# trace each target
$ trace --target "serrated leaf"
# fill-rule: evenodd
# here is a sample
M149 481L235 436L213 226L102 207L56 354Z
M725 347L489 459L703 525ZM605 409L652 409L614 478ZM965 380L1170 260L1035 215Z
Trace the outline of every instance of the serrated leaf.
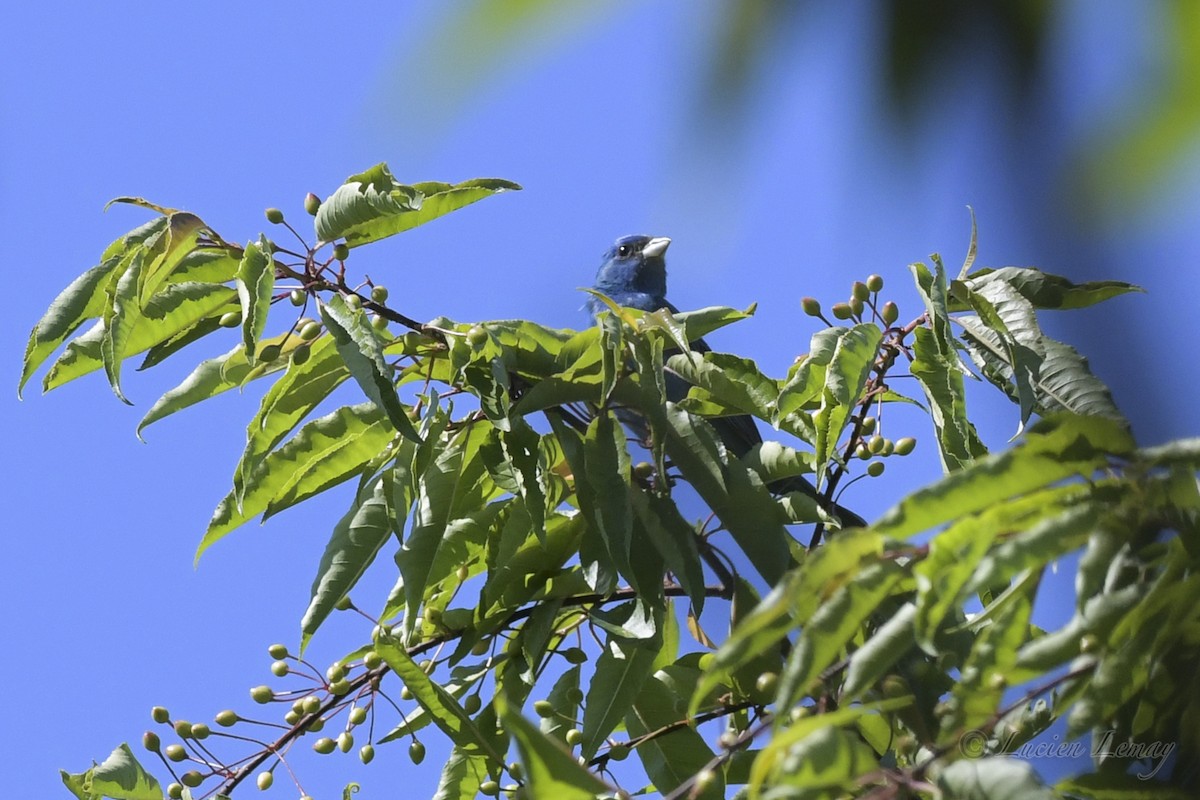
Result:
M1139 286L1121 281L1099 281L1076 284L1061 276L1050 274L1034 268L1004 267L996 269L981 269L967 277L966 282L973 290L980 291L994 283L1003 283L1013 288L1037 308L1063 310L1083 308L1126 293L1145 291ZM960 306L951 310L962 310Z
M357 475L360 469L391 441L394 434L380 409L371 402L340 408L303 426L292 439L266 457L255 470L244 491L240 508L232 491L219 503L197 550L196 560L213 544L260 512L274 513Z
M264 457L338 386L350 375L331 337L321 337L309 345L309 357L301 363L289 359L286 373L272 384L262 399L258 410L247 426L247 444L235 470L234 489L239 502L244 493L246 483Z
M99 345L101 360L113 392L123 402L131 404L121 390L120 381L121 366L125 355L128 338L142 317L142 311L137 299L138 283L145 260L145 250L136 249L119 275L115 275L106 288L109 301L103 316L103 330Z
M351 177L322 203L315 220L315 230L319 239L328 243L342 237L351 248L403 232L494 194L521 189L520 185L500 179L474 179L454 185L435 182L420 183L410 186L398 183L386 165L382 163Z
M378 552L392 533L388 510L389 481L380 476L375 478L368 488L370 495L361 501L356 498L355 503L336 525L323 553L310 592L310 600L301 622L301 639L300 648L302 653L313 635L342 597L346 596L374 560Z
M162 800L164 794L159 782L142 767L127 744L123 744L113 750L106 760L82 773L72 774L59 770L64 784L79 800L98 800L102 797L117 800Z
M242 328L243 343L249 362L253 365L257 343L265 328L274 287L275 271L271 245L264 236L260 236L259 242L249 242L243 251L236 278L236 286L242 311Z
M658 652L657 648L647 647L644 642L633 642L610 636L599 658L587 693L583 716L581 754L587 758L593 757L605 739L623 719L652 672Z
M394 428L407 438L419 443L421 439L397 393L391 367L387 364L383 354L383 344L361 308L352 309L336 294L320 306L321 316L351 374L359 384L366 396L385 411Z
M433 800L476 800L479 787L484 781L489 779L489 768L490 759L486 756L478 754L477 748L466 748L455 746L442 770Z
M860 647L851 656L842 690L843 703L848 699L857 699L885 674L910 650L915 641L915 629L913 623L916 610L916 605L908 601L895 613Z
M630 494L637 524L636 530L645 535L659 553L666 566L676 577L686 592L697 615L703 610L705 597L704 575L698 548L696 531L681 515L677 507L666 497L634 488Z
M168 214L166 228L148 249L145 268L139 277L136 296L140 305L145 305L149 300L182 264L187 254L195 249L202 232L209 229L198 216L187 212L174 211Z
M877 325L864 323L854 326L838 339L825 373L820 406L813 418L816 430L816 437L814 442L817 486L820 487L826 470L837 455L837 447L843 428L861 397L874 363L883 332Z

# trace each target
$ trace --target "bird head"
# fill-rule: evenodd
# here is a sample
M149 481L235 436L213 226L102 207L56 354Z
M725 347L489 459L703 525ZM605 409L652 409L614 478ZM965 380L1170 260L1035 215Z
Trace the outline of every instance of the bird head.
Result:
M596 277L595 288L609 296L618 304L653 311L666 305L666 277L665 254L671 240L665 237L653 237L642 235L633 235L620 238L606 251Z

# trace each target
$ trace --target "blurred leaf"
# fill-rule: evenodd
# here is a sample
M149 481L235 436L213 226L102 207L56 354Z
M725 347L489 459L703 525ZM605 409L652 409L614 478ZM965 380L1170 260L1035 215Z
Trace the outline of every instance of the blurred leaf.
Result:
M673 729L669 735L653 737L637 746L636 752L654 786L664 794L684 783L706 766L713 759L713 753L699 733L691 727ZM662 672L647 679L625 717L625 727L632 740L667 727L680 719L679 707L688 700L694 687L695 673L691 677L691 681L680 685ZM714 779L703 791L686 796L712 800L725 797L724 777L717 771Z
M1122 281L1099 281L1076 284L1066 278L1029 267L1004 267L995 269L985 268L970 274L964 282L970 289L990 297L990 291L997 285L1009 286L1036 308L1043 309L1064 310L1084 308L1126 293L1145 291L1140 286ZM951 301L951 311L967 310L966 304Z
M913 623L916 611L915 603L907 602L879 627L867 641L851 655L842 692L843 702L860 698L874 683L891 669L915 644L915 631Z
M334 194L322 203L315 219L316 236L326 243L342 237L351 248L391 236L413 228L496 193L520 189L520 185L500 179L475 179L454 185L434 182L419 183L411 186L398 184L385 163L381 163L362 173L350 176Z
M961 800L1058 800L1058 796L1041 782L1030 763L1016 759L1004 758L985 758L981 759L963 759L951 763L937 775L936 784L946 796Z

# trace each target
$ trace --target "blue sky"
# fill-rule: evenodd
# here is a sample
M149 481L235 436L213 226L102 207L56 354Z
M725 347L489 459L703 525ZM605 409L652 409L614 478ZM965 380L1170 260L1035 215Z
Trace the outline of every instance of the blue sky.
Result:
M369 2L331 5L215 2L206 4L20 4L6 11L1 87L0 212L8 238L9 295L0 356L15 384L27 332L61 288L94 262L108 242L146 219L136 208L101 209L112 196L134 195L197 212L227 239L245 241L267 227L261 211L276 205L301 224L303 193L329 194L348 175L385 160L403 181L504 177L526 186L362 252L368 274L391 287L395 307L418 319L524 317L555 326L584 326L580 286L589 285L601 251L617 236L635 231L670 236L671 297L680 308L758 303L758 315L713 337L714 346L755 358L769 374L781 375L816 327L798 311L801 295L840 301L853 281L878 271L907 319L918 311L905 266L937 250L956 266L967 248L970 204L980 223L980 265L1036 265L1078 280L1112 278L1138 282L1149 290L1045 326L1087 354L1147 444L1196 432L1187 408L1200 386L1187 363L1200 255L1195 146L1151 198L1098 220L1075 213L1086 199L1063 194L1062 164L1088 134L1139 112L1139 100L1153 96L1160 49L1152 4L1058 4L1045 73L1023 118L1010 118L987 55L963 43L955 69L938 73L907 128L881 112L876 18L869 2L814 6L773 43L736 121L698 116L698 60L705 54L714 4L625 2L558 32L532 31L474 73L446 71L445 63L472 53L430 52L443 22L439 4ZM127 376L128 409L93 375L42 398L35 385L0 402L9 465L2 488L10 547L3 561L0 668L10 695L0 750L22 754L10 795L63 797L56 769L81 770L122 741L138 741L155 703L195 720L246 703L247 689L268 680L266 644L295 641L317 555L343 501L323 501L237 532L192 568L192 555L213 506L224 493L260 388L225 397L150 427L142 445L132 432L151 402L194 364L186 357L153 373ZM938 473L927 430L916 417L895 415L887 432L926 439L905 465L844 498L869 518ZM433 791L436 757L414 771L402 754L381 751L377 763L358 772L366 797L384 796L401 776L420 795ZM1017 427L1013 408L982 391L976 402L988 443L1000 448ZM367 631L339 619L314 645L317 660L332 661ZM318 798L341 786L322 777L343 770L309 766ZM391 584L386 568L370 578L379 592Z

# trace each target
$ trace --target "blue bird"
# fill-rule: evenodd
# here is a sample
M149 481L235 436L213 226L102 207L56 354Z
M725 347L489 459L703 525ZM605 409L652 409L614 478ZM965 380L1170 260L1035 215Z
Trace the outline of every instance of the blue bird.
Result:
M669 238L632 235L619 238L604 255L593 288L606 295L619 305L649 312L664 308L675 314L678 310L666 299L666 272L665 253L671 241ZM718 435L728 451L741 458L762 441L760 433L750 415L710 418L709 423ZM776 494L799 491L827 505L811 483L800 475L774 482L767 487ZM687 395L690 384L677 374L669 371L665 377L667 399L677 403ZM837 504L831 504L830 510L847 526L865 527L867 523L862 517ZM608 308L598 297L590 296L586 303L594 319ZM711 349L702 338L690 344L696 352L706 352ZM665 353L667 357L679 351L670 350ZM644 424L631 426L644 431Z

